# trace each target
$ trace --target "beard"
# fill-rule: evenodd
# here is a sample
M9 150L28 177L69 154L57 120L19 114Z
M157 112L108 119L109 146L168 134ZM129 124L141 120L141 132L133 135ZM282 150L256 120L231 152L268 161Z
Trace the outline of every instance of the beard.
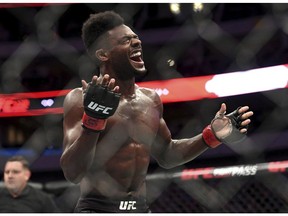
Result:
M118 55L116 56L111 56L110 63L112 68L115 73L116 77L120 80L124 81L129 80L136 78L142 77L146 75L147 71L144 64L142 67L136 67L136 64L138 63L133 63L128 56L129 55Z

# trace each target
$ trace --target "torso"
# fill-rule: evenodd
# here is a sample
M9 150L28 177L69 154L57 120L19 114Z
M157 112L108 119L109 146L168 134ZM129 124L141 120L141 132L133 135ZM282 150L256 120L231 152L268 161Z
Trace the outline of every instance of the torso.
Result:
M101 134L96 148L95 157L92 167L83 179L81 183L81 188L82 196L91 195L99 195L112 198L120 198L131 195L134 196L145 196L145 179L150 159L150 148L158 130L160 117L160 101L155 92L141 88L137 88L135 98L126 99L122 98L114 115L108 119L106 129Z

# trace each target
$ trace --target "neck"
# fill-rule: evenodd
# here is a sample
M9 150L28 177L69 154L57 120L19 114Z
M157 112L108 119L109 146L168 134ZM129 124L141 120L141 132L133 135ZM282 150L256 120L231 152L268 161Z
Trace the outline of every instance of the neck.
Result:
M127 98L131 99L135 98L135 81L134 79L132 80L124 81L120 80L116 81L116 85L118 85L119 86L121 95L125 98Z
M9 189L9 193L10 193L13 198L14 196L14 198L19 196L22 192L26 186L25 184L23 187L19 188L12 190L14 189Z
M107 68L102 68L101 73L100 73L102 77L105 74L109 74L110 78L115 78L115 86L119 85L121 95L126 98L131 98L131 99L135 97L135 77L132 78L127 80L123 80L119 79L115 73L111 72L111 70L107 70Z

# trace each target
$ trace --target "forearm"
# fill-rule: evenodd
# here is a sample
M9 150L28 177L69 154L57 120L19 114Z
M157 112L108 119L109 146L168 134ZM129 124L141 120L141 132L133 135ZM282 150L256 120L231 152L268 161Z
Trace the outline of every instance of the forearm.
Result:
M82 179L86 172L90 167L93 161L95 153L97 140L98 142L99 133L91 132L87 130L82 128L82 130L79 137L75 139L73 143L69 145L65 144L65 142L70 142L64 140L64 146L68 146L64 150L60 160L60 163L66 179L74 183L78 183Z
M208 147L204 142L202 136L202 134L200 134L196 136L188 139L172 140L166 150L163 154L161 162L159 161L160 165L165 168L172 168L181 165L190 161L197 157L201 154L208 149Z

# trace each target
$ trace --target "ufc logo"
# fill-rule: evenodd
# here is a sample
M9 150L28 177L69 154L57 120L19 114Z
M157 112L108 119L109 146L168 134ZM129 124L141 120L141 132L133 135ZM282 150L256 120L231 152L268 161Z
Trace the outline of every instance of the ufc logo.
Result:
M94 111L98 112L102 111L103 114L108 114L109 116L109 112L108 111L113 109L110 107L106 107L102 105L100 105L92 101L91 101L89 105L88 104L88 108L92 109L90 110L96 110Z
M134 210L137 208L134 206L136 203L136 201L121 201L120 204L119 209L122 210Z

